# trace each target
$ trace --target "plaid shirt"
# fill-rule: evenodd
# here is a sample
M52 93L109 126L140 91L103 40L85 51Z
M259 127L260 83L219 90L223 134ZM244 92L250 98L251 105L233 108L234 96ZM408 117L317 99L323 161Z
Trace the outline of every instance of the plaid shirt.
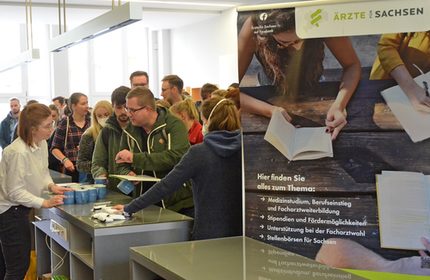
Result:
M82 135L85 131L90 125L90 119L88 114L85 119L85 125L81 128L76 125L74 121L72 116L62 118L59 123L55 131L54 137L52 142L51 151L56 148L62 151L62 153L74 163L76 163L78 157L79 145ZM67 125L67 118L69 118L69 125L68 130L66 133ZM64 140L67 134L67 145L68 146L64 147L66 141Z

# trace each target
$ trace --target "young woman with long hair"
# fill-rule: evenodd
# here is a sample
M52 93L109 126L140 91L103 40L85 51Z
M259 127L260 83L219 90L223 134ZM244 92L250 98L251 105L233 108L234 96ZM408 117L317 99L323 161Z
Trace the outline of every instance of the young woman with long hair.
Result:
M300 39L296 33L294 9L278 9L264 12L264 16L260 13L249 16L245 21L240 31L238 40L239 64L239 80L243 78L249 66L254 55L262 66L263 70L259 77L259 85L272 85L276 87L278 94L294 99L300 95L313 89L319 83L323 73L324 48L327 47L333 54L342 68L342 77L337 96L327 113L326 120L327 129L332 133L332 139L336 138L341 129L346 125L346 107L359 82L361 71L360 62L348 37L337 37L318 39ZM241 107L244 111L265 116L270 118L277 107L246 94L241 94ZM291 122L291 118L284 109L283 114L287 120Z
M18 138L3 151L2 159L0 165L0 279L23 279L29 266L31 245L31 233L29 215L31 208L49 208L63 203L63 193L66 189L55 184L50 175L48 167L48 148L46 140L49 139L54 129L54 123L50 110L46 105L35 103L25 107L20 115L18 126ZM56 194L47 199L41 197L43 190L49 190Z
M52 154L63 164L66 174L72 176L72 182L79 182L79 173L76 167L76 163L78 156L79 146L80 140L83 134L90 125L90 118L88 112L89 112L88 99L86 95L82 93L76 92L71 95L69 99L69 108L73 111L71 115L61 119L55 132L51 149Z

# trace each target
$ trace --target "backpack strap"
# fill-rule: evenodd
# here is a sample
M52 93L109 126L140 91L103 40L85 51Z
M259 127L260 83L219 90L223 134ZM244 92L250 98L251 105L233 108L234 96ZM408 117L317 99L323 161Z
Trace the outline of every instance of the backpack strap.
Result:
M69 124L69 116L67 116L66 123L65 137L64 150L65 151L66 151L67 143L68 136Z

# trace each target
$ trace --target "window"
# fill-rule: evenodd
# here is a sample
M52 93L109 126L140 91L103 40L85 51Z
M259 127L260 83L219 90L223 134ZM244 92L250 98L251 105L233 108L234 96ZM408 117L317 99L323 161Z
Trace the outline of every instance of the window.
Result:
M89 66L88 59L88 43L84 42L68 49L69 78L69 85L70 93L77 92L81 92L89 96L90 90Z
M22 67L15 67L15 68L8 70L4 72L0 73L0 95L5 95L10 96L17 95L21 95L23 91L22 89L21 68Z
M95 38L92 42L93 47L94 69L94 94L99 95L108 94L109 96L114 89L123 84L123 61L122 35L121 30L117 30Z
M4 39L0 45L0 54L4 54L0 56L0 61L4 61L11 57L18 56L20 53L21 48L20 41L20 24L10 24L2 23L0 26L0 33ZM16 67L12 69L1 73L0 74L0 95L11 96L18 95L22 95L24 91L22 87L21 67Z
M40 51L40 59L35 60L27 65L28 77L28 95L29 99L35 99L41 102L40 98L41 99L50 99L51 94L50 85L50 65L49 54L47 51L47 44L49 36L48 31L49 30L47 25L33 25L33 34L34 32L33 44L34 48L38 48Z
M126 27L124 30L126 34L127 50L127 77L133 72L139 70L149 72L148 47L148 30L144 27L142 22L137 22Z

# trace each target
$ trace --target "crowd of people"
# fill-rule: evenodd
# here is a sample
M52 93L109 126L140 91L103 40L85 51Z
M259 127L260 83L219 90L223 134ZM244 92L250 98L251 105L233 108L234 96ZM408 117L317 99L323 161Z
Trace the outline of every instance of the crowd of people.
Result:
M144 70L131 73L129 87L123 85L113 90L110 101L101 100L90 109L87 94L76 92L67 97L56 96L48 106L31 99L21 111L20 99L10 98L10 111L0 125L0 145L3 151L0 167L0 279L23 279L28 267L31 245L29 214L31 208L52 207L62 204L66 188L56 185L50 176L49 168L70 175L73 182L92 184L96 178L106 179L108 191L119 192L120 181L108 175L148 175L162 179L155 184L148 182L133 184L131 203L113 206L128 216L152 204L194 217L192 239L215 238L242 234L242 175L241 160L240 107L245 111L270 118L275 110L281 109L286 120L293 121L288 112L245 92L239 93L238 84L234 83L226 90L208 82L201 87L201 101L194 102L184 88L184 81L178 75L167 75L161 81L161 99L156 99L149 87L149 76ZM277 95L295 97L313 88L321 81L323 74L324 48L328 48L341 66L341 81L335 100L326 113L325 124L334 141L346 124L346 108L361 78L361 64L348 37L339 37L301 40L297 35L294 10L280 12L274 9L263 18L255 14L245 20L238 34L239 79L243 78L254 57L263 67L258 76L258 84L275 86ZM382 36L378 44L377 55L369 79L394 79L405 92L414 107L419 111L430 112L430 100L428 88L414 82L413 78L430 69L429 56L430 36L428 32L388 34ZM421 262L417 257L392 261L386 260L357 243L344 239L339 239L336 246L322 246L316 260L329 266L413 273ZM54 194L46 198L41 194L47 189ZM259 26L269 26L273 31L269 33ZM428 240L423 238L424 247L430 248ZM305 56L310 63L301 63ZM429 258L423 250L420 256ZM344 256L355 256L352 260Z
M238 235L242 235L241 160L241 142L239 108L239 90L236 86L223 91L211 84L205 84L202 91L202 102L194 102L183 88L184 82L178 75L167 75L162 80L162 99L158 100L148 87L149 75L143 71L135 71L130 76L130 87L121 86L113 90L110 101L101 100L90 109L87 95L79 92L72 93L68 98L55 97L49 106L34 101L27 102L22 111L19 99L15 98L10 99L10 112L2 123L0 132L2 151L0 170L0 279L23 279L28 268L31 245L29 215L31 208L52 207L63 204L64 192L68 189L54 184L48 169L53 169L71 176L73 183L92 184L96 178L106 179L108 191L121 192L117 185L121 182L108 175L147 175L162 179L157 183L135 183L133 192L128 195L135 199L128 205L115 205L116 209L129 215L153 204L196 218L192 232L193 240ZM44 196L43 190L48 190L54 195ZM212 95L211 89L218 92Z

